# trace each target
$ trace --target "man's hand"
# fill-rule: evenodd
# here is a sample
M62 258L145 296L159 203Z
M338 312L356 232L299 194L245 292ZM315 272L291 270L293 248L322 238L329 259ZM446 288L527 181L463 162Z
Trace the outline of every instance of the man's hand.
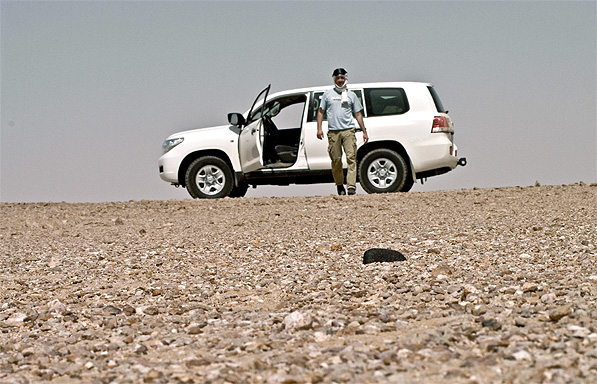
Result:
M321 140L323 139L324 135L324 134L322 129L318 129L317 132L317 138Z
M363 139L365 145L368 141L368 136L363 119L361 112L358 112L354 114L354 115L363 133Z

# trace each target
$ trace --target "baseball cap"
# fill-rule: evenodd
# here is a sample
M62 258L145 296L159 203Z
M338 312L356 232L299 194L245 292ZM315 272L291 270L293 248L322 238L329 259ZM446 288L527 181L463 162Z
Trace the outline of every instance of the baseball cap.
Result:
M347 75L347 71L343 68L336 68L333 72L332 77L335 77L340 75L345 76Z

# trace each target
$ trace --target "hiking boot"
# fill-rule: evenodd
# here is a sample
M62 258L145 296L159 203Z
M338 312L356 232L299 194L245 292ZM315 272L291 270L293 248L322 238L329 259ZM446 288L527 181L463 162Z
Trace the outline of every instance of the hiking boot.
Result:
M343 185L337 185L337 189L338 195L346 195L346 191Z
M348 188L348 195L355 195L356 193L356 188Z

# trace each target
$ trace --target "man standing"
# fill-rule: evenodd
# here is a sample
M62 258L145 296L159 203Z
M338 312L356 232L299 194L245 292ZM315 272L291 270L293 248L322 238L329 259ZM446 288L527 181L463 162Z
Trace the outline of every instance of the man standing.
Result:
M342 152L343 148L346 155L348 170L346 180L348 195L354 195L356 191L357 161L356 154L355 118L362 130L364 143L368 143L368 137L361 113L363 108L355 93L347 89L347 71L343 68L338 68L333 71L333 76L335 87L327 91L323 94L317 114L317 138L321 140L324 136L322 128L323 115L327 112L328 130L328 152L331 159L333 176L339 195L345 195L344 182L344 174L342 166Z

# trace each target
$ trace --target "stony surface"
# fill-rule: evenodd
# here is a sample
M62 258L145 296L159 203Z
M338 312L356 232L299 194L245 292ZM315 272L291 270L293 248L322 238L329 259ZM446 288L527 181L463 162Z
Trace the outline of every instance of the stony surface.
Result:
M579 184L564 186L544 186L379 195L239 199L123 202L90 204L0 204L0 382L173 383L597 383L597 185ZM375 247L397 249L408 258L403 262L362 264L364 251Z

